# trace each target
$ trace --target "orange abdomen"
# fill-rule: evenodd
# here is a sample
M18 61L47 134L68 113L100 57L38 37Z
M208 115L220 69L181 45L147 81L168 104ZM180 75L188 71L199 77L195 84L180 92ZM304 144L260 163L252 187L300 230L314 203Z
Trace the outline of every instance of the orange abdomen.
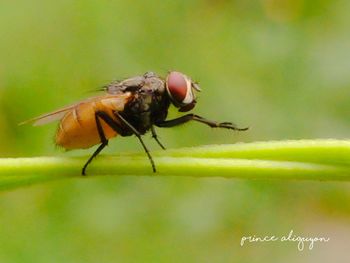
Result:
M95 117L95 112L102 111L106 113L117 122L119 122L113 113L115 111L122 111L129 97L130 97L128 93L123 95L114 95L94 98L93 100L84 102L79 104L65 115L62 119L56 134L56 144L65 148L66 149L77 149L88 148L97 144L102 143L97 129ZM114 137L118 134L114 130L101 119L100 120L101 124L106 140Z

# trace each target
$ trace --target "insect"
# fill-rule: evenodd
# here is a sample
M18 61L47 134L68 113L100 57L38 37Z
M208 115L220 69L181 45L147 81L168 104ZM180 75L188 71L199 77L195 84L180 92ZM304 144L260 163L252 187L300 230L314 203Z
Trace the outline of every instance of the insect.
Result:
M188 112L196 106L196 97L195 92L201 91L199 85L184 74L176 71L171 71L164 79L152 72L147 72L143 75L137 76L120 81L113 82L103 87L104 95L92 97L50 113L34 118L22 123L31 123L35 126L42 125L55 121L60 120L55 139L56 144L68 150L88 148L98 144L99 146L87 161L82 169L82 175L86 175L86 168L95 157L107 146L110 139L118 135L123 137L135 135L140 142L151 163L153 172L156 172L156 166L150 153L141 136L150 130L154 139L162 149L166 149L159 140L154 126L167 128L183 124L190 121L196 121L214 128L222 128L240 131L245 131L249 128L239 128L230 122L219 122L208 120L200 116L190 113L171 120L166 120L169 106L173 105L181 112Z

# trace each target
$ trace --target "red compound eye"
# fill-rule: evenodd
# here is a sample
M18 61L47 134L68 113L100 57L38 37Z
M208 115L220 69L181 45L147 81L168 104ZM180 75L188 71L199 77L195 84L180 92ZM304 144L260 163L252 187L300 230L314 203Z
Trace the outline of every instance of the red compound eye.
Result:
M172 99L176 104L182 104L184 101L188 93L188 89L190 89L191 88L187 79L185 75L179 72L173 71L168 74L166 81L166 85L168 92Z

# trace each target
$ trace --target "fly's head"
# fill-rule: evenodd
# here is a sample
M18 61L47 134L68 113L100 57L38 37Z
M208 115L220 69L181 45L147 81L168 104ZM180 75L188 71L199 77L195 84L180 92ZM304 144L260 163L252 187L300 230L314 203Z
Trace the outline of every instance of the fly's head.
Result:
M189 111L195 107L196 101L195 91L201 91L201 90L198 84L192 81L189 77L182 73L176 71L172 71L168 73L166 78L165 83L166 90L174 106L178 108L180 112L185 112Z

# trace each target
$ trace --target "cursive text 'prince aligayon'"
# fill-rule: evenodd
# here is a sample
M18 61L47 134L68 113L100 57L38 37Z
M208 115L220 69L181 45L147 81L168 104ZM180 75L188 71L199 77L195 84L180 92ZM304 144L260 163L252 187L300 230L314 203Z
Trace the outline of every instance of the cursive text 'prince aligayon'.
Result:
M283 242L297 242L297 247L299 251L303 251L306 245L310 251L311 250L312 250L316 242L327 242L331 239L330 238L322 237L303 237L298 235L294 235L292 230L291 230L288 235L285 235L280 237L272 235L260 236L252 235L254 236L243 236L241 239L240 245L243 247L248 241L248 243L269 242L274 242L278 241Z

